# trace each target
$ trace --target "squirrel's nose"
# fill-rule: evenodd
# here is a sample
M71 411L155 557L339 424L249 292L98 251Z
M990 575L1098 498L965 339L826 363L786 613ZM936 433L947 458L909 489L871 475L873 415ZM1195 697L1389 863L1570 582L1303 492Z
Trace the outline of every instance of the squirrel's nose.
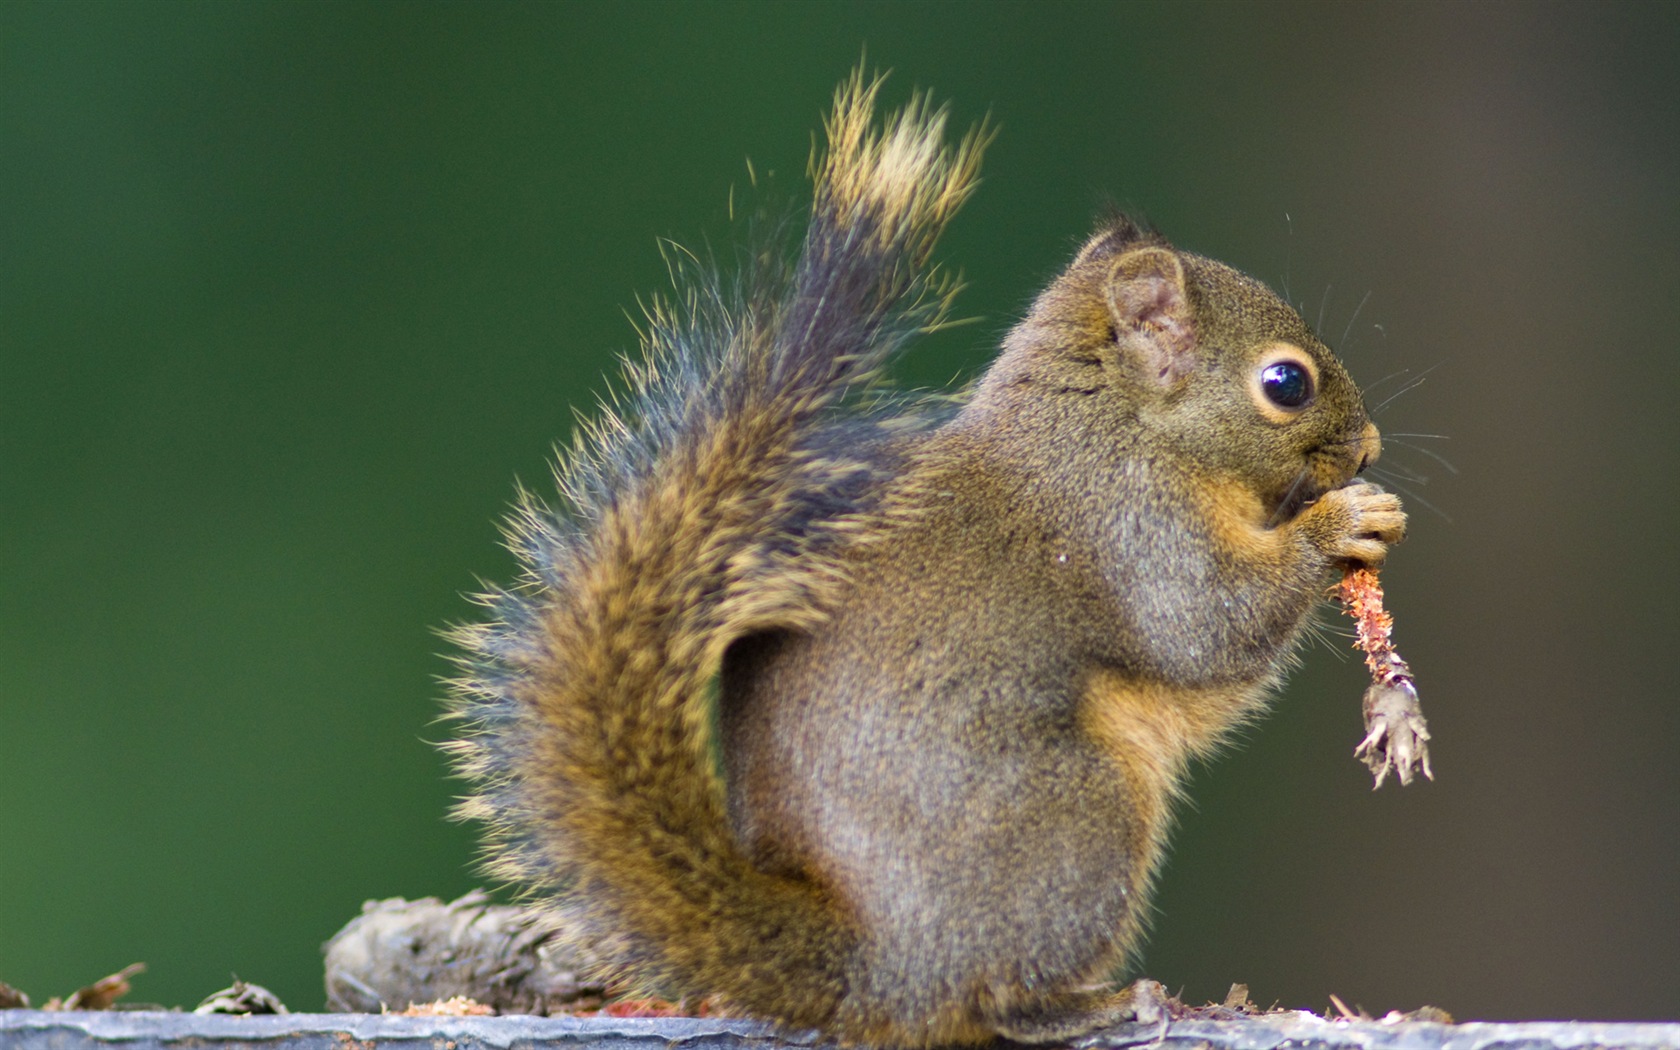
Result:
M1362 472L1369 466L1379 459L1381 451L1381 439L1379 430L1374 423L1368 422L1364 428L1360 437L1361 457L1358 472Z

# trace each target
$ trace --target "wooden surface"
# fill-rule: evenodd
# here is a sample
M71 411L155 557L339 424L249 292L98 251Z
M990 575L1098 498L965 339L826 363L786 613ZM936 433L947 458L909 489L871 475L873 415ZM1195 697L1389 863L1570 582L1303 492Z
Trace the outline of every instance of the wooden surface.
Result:
M537 1018L533 1017L419 1018L366 1014L298 1014L246 1017L132 1011L62 1012L0 1010L0 1050L255 1050L373 1050L377 1047L423 1050L522 1050L544 1044L607 1050L738 1050L817 1045L815 1039L781 1036L756 1023L730 1020ZM1238 1021L1183 1020L1160 1025L1127 1025L1075 1043L1082 1050L1139 1047L1170 1049L1253 1050L1356 1048L1363 1050L1584 1050L1597 1047L1680 1048L1680 1023L1636 1024L1556 1022L1438 1024L1421 1022L1330 1021L1305 1013L1281 1013Z

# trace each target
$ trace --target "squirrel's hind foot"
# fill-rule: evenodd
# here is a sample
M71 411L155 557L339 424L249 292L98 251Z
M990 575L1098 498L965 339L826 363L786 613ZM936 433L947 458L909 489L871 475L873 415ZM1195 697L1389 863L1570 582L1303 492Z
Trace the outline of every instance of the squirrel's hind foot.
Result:
M1000 1019L994 1027L1003 1040L1026 1045L1060 1044L1124 1023L1159 1023L1169 1019L1175 1001L1160 983L1149 979L1139 979L1129 986L1116 992L1081 994L1041 1009Z

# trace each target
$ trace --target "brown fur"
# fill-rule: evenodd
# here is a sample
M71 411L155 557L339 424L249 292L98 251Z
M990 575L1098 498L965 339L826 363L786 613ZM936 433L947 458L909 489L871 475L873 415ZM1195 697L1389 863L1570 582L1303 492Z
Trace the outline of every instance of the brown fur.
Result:
M532 573L521 588L491 596L492 623L460 632L469 654L456 705L470 729L454 749L482 790L462 811L488 823L499 875L577 901L626 971L677 994L718 994L742 1011L869 1045L920 1047L1081 1030L1114 1016L1098 986L1125 962L1147 919L1147 896L1185 768L1261 707L1336 564L1379 559L1405 526L1397 501L1368 485L1345 485L1377 452L1378 438L1344 369L1293 311L1257 282L1121 220L1098 232L1039 299L962 408L936 427L920 408L903 421L845 407L909 330L936 322L950 287L921 268L939 232L972 187L982 135L951 151L941 146L943 116L916 102L881 134L868 130L876 86L857 78L838 95L805 251L791 273L703 326L677 308L652 317L648 362L631 373L633 415L597 424L562 468L569 509L557 513L527 498L513 536ZM1261 353L1296 355L1317 378L1315 399L1297 411L1255 401Z

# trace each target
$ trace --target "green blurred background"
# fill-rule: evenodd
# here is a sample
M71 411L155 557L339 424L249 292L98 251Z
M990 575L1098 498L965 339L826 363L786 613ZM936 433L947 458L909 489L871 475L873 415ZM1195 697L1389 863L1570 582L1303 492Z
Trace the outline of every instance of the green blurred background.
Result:
M1161 888L1145 972L1203 999L1245 980L1259 1001L1324 1008L1331 993L1375 1011L1434 1003L1464 1017L1680 1018L1680 784L1675 541L1680 370L1680 7L1671 4L1019 5L24 3L0 7L0 978L43 998L144 959L135 999L190 1005L238 972L305 1010L321 1005L318 946L370 896L456 894L476 884L473 831L442 820L455 786L433 749L441 625L474 615L461 593L512 572L495 525L519 479L542 486L549 452L631 340L636 298L666 284L656 238L727 246L750 159L779 199L798 203L811 132L858 55L894 72L889 97L931 86L965 125L989 113L1000 129L981 190L941 249L971 285L959 306L979 322L933 339L903 370L917 384L969 376L1109 200L1144 213L1179 242L1285 287L1370 385L1374 403L1427 372L1379 421L1459 468L1394 441L1384 462L1431 477L1386 582L1436 737L1437 783L1374 794L1354 759L1363 668L1334 644L1316 645L1274 714L1231 753L1199 773Z

